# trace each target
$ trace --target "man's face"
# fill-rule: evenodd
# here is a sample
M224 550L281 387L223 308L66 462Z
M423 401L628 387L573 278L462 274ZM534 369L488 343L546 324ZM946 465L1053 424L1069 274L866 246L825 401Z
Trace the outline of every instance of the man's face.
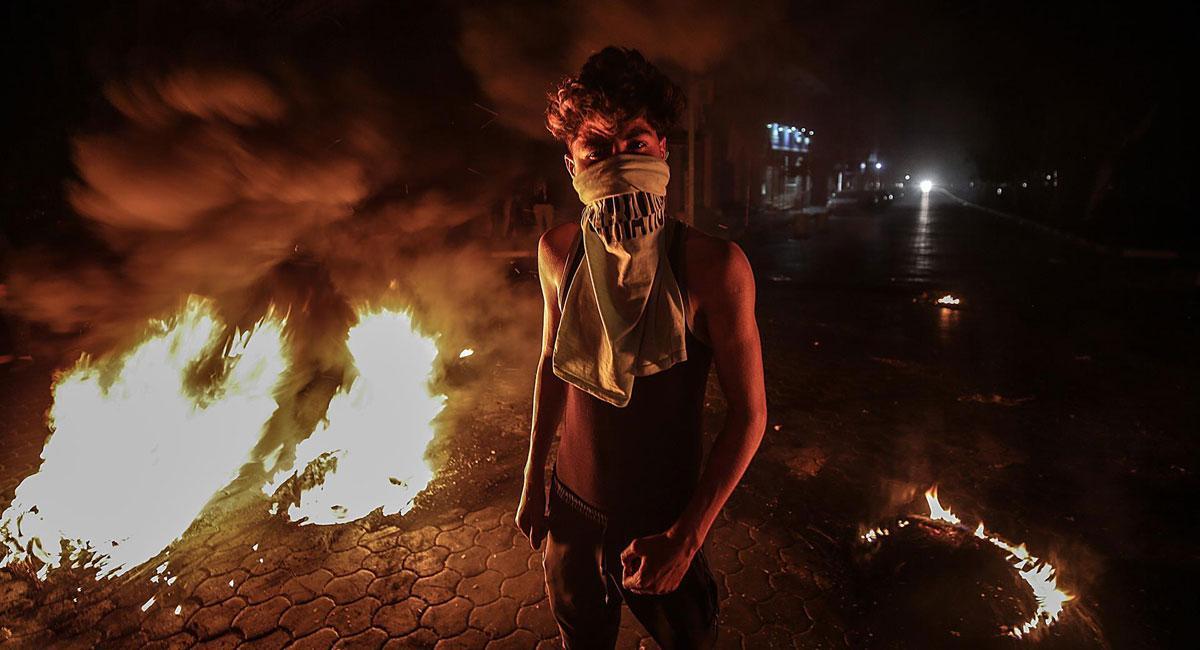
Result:
M564 158L568 171L572 176L611 156L623 153L654 156L665 160L667 149L665 138L656 133L644 117L639 116L635 119L619 122L605 121L597 118L585 122L578 135L568 146L568 153Z

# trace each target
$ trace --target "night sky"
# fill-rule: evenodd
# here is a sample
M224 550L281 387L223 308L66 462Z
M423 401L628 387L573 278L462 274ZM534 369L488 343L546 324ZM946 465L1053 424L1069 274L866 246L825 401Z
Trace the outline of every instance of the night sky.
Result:
M1054 168L1076 177L1079 197L1095 189L1097 168L1117 166L1116 181L1159 196L1164 210L1182 204L1186 153L1176 140L1184 124L1182 97L1184 54L1196 13L1191 6L1021 2L944 2L762 3L741 16L701 71L715 78L717 101L753 120L793 120L818 131L813 159L820 171L877 152L892 171L928 175L959 184L974 178L1006 182ZM427 103L430 114L444 114L444 107L495 106L461 51L462 18L475 9L473 3L305 2L257 2L226 0L170 7L159 3L7 3L5 21L7 99L4 208L10 239L23 239L13 222L46 224L36 211L54 210L56 190L70 173L69 137L83 131L102 130L111 113L100 91L107 82L158 72L185 61L213 60L280 69L362 71L399 97ZM500 3L511 30L527 40L517 66L532 107L544 85L579 63L556 21L571 25L579 3L559 3L556 18L547 18L541 3ZM666 1L643 26L623 17L634 45L657 42L656 33L694 12L688 3ZM502 112L500 119L535 124L538 116L530 109ZM733 20L719 4L699 3L716 23ZM512 140L497 136L492 148L509 147ZM675 46L663 40L659 60Z

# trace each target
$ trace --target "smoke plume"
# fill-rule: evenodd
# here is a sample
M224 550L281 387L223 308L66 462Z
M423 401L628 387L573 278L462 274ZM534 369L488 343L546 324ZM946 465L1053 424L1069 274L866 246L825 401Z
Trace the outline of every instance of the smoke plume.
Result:
M646 2L617 0L608 2L577 2L559 3L501 2L464 10L460 51L504 122L532 136L547 138L541 119L549 85L579 68L589 55L609 45L637 48L650 59L688 73L706 73L728 56L735 47L760 30L774 13L774 6L756 6L753 12L728 3L657 0Z

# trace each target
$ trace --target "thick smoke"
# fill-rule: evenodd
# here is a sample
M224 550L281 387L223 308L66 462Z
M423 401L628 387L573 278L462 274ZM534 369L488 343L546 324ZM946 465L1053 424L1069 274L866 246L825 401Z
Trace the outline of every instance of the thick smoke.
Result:
M379 306L410 309L419 328L436 339L447 360L469 345L487 359L530 361L537 338L534 293L515 289L506 278L507 266L467 236L506 179L501 175L479 184L451 142L405 127L427 125L433 111L419 101L385 91L352 71L314 79L247 68L188 66L153 77L109 82L104 95L115 111L116 126L74 138L73 157L78 177L66 188L70 205L99 241L100 254L81 256L46 248L19 253L11 277L13 302L23 316L62 332L80 333L79 346L92 353L120 353L142 336L148 319L171 315L192 294L212 298L230 331L250 328L271 309L286 314L291 370L278 395L279 406L245 472L253 482L290 461L295 444L313 430L333 393L354 377L344 338L360 307ZM200 363L191 381L198 394L217 377L205 372L221 364Z
M541 121L548 86L562 76L576 70L589 55L611 44L636 48L651 59L689 73L705 73L729 56L733 49L764 28L775 13L774 3L757 4L752 11L732 3L655 0L644 2L618 0L607 2L532 3L526 2L491 3L464 11L460 51L493 102L501 120L535 137L547 137Z

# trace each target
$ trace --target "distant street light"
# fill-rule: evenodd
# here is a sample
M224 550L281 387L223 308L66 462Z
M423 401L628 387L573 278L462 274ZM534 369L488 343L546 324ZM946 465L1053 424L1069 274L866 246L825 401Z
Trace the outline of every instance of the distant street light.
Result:
M880 162L876 162L875 165L875 169L877 170L881 170L882 168L882 163Z
M933 185L932 181L928 180L924 180L920 182L920 188L923 193L929 193L932 189Z

